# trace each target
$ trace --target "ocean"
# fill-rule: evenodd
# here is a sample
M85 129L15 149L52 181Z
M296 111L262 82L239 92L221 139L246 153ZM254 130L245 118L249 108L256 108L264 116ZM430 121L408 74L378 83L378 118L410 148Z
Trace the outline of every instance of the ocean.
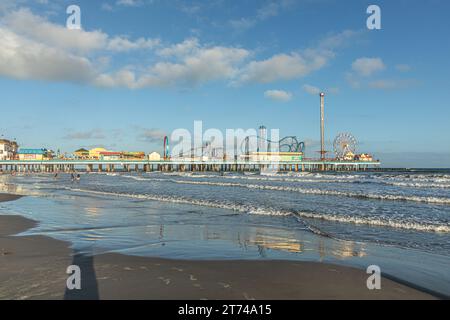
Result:
M373 264L379 265L383 274L450 297L450 170L421 170L391 171L372 172L276 173L269 174L249 173L106 173L82 174L80 182L72 182L69 174L61 174L56 179L50 174L17 175L0 175L0 191L28 195L16 201L0 203L0 215L17 214L39 221L39 225L23 234L30 235L45 235L70 242L74 251L89 254L116 252L131 255L184 259L280 259L329 262L363 268Z

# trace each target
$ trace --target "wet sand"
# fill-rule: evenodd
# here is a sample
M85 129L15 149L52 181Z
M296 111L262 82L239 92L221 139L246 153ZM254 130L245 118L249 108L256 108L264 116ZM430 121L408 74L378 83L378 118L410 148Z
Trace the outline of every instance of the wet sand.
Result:
M322 263L308 262L263 260L253 261L201 261L179 260L129 256L111 253L91 257L74 254L69 243L42 236L15 237L13 235L33 227L36 222L17 216L0 216L0 299L244 299L433 299L433 296L385 278L381 282L382 290L368 290L366 286L367 275L364 270ZM73 263L81 267L81 290L66 290L66 268ZM18 197L0 194L0 201L14 200Z

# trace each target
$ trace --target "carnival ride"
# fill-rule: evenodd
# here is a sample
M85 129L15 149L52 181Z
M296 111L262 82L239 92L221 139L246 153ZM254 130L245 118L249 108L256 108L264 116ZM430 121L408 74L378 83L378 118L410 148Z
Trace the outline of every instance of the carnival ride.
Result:
M305 147L305 143L297 140L299 139L295 136L287 136L283 138L278 141L274 141L260 136L247 136L241 145L241 151L246 155L250 154L250 138L256 138L257 144L257 152L299 152L304 153Z
M298 138L294 136L288 136L283 138L278 141L275 141L255 135L251 136L246 136L239 145L239 149L235 143L234 150L234 154L236 157L240 155L248 155L253 152L281 152L304 153L305 149L305 143L298 140ZM223 146L215 146L213 142L209 141L205 141L201 147L194 148L194 147L184 152L177 155L171 155L177 158L190 157L194 156L199 157L205 157L209 159L223 159L227 156L226 151ZM164 159L168 159L170 157L169 152L169 142L167 136L164 139Z
M337 159L343 159L348 155L352 155L356 154L356 150L357 142L353 135L347 132L343 133L341 133L337 135L333 143L334 152L336 156Z
M168 136L164 136L164 152L163 159L166 160L170 158L169 151L170 150L169 147L169 140Z

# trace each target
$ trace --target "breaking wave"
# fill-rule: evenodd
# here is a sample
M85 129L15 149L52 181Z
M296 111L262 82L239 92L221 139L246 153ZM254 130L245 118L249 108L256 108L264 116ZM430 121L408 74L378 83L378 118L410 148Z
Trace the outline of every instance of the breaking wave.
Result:
M363 217L344 215L329 214L325 214L306 212L297 212L297 215L304 218L329 221L334 222L345 223L349 223L359 225L364 225L384 227L388 227L392 228L401 229L421 231L427 232L446 233L450 233L450 225L445 225L437 224L403 220L401 221L397 221L390 219L386 219L371 217Z
M432 188L443 189L450 188L450 184L439 183L431 182L391 182L385 181L384 184L389 185L401 187L422 188Z
M387 218L377 217L362 217L345 215L329 214L301 211L294 211L272 208L267 208L224 201L215 201L173 196L166 196L146 194L138 194L120 193L73 188L66 188L70 191L88 193L106 196L126 197L131 198L180 204L184 204L209 207L230 210L241 213L276 216L293 216L305 219L323 220L333 222L384 227L428 232L445 233L450 233L450 225L424 222L410 221L403 219L401 221ZM306 223L302 221L312 232L316 233L321 232L317 227L313 229Z
M151 181L168 182L180 184L203 185L227 187L239 187L251 189L294 192L312 195L326 195L348 197L363 199L398 201L408 201L425 203L444 204L450 204L450 198L440 197L405 195L364 193L346 192L335 190L326 190L320 189L285 186L278 186L259 184L249 184L230 182L220 182L198 181L157 178L146 178L135 176L131 176L125 175L124 177L140 181Z
M220 175L183 172L154 172L163 176L176 177L184 177L192 179L206 179L243 180L269 182L316 183L314 184L327 183L366 184L378 184L399 187L421 189L450 189L450 176L446 175L421 175L415 176L383 175L379 176L373 175L354 175L350 174L336 175L329 175L317 173L297 173L281 174L277 173L273 174L231 174ZM106 173L106 175L127 177L142 181L148 179L144 177L125 175L114 173ZM149 172L149 177L153 174ZM157 178L151 178L156 181Z
M163 173L163 175L172 176L186 177L194 179L200 179L215 178L231 180L273 181L305 183L371 183L388 185L401 187L416 188L450 188L450 176L446 175L425 175L413 176L409 175L405 177L397 175L386 175L376 176L344 174L342 175L329 175L317 173L302 173L280 174L262 174L226 175L202 174L186 172L182 173L173 172L175 173Z

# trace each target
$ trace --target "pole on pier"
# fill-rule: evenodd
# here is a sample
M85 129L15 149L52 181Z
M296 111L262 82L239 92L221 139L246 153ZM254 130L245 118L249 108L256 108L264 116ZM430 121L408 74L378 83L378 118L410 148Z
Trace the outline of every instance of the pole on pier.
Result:
M321 159L322 161L325 160L325 150L324 131L324 101L325 93L321 92L320 95L320 126L321 146L321 151L320 149Z

